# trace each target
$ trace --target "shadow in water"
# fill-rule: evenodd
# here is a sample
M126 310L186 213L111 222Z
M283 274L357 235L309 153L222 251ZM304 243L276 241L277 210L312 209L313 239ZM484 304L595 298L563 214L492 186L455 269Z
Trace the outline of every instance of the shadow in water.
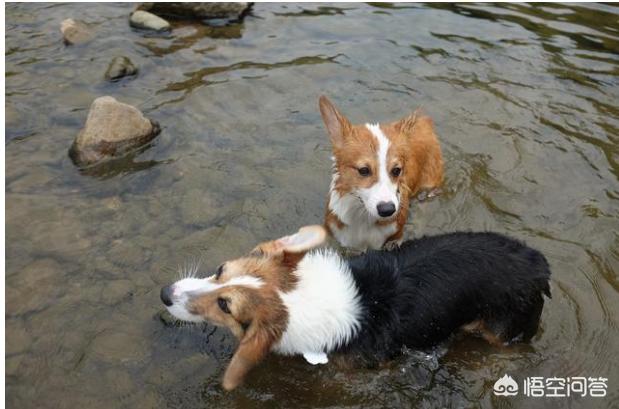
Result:
M174 159L160 160L151 160L139 161L135 159L154 144L150 143L126 154L121 157L109 159L91 166L79 168L79 172L83 175L105 180L120 175L138 172L152 168L158 165L172 163Z
M172 41L166 46L162 46L160 41L138 42L137 45L145 48L151 52L154 56L162 57L184 49L189 49L204 38L217 39L239 39L243 36L244 25L240 22L232 23L219 26L207 25L191 21L182 20L173 22L172 23L175 36L168 39ZM192 32L184 36L178 32L182 32L187 30L192 30ZM215 47L208 47L202 52L209 51L213 51Z
M191 92L196 88L203 85L207 85L212 82L205 80L205 77L225 72L229 72L237 70L256 69L266 71L294 66L322 64L329 63L337 63L336 59L341 56L341 53L331 57L318 55L319 56L306 56L287 61L272 63L264 63L245 61L226 66L219 66L204 68L197 71L185 74L189 79L185 81L171 83L166 86L166 88L158 92L180 91Z
M352 10L355 8L343 8L328 6L320 6L314 10L305 8L298 12L273 13L274 15L282 17L302 17L323 16L327 16L344 15L346 10Z

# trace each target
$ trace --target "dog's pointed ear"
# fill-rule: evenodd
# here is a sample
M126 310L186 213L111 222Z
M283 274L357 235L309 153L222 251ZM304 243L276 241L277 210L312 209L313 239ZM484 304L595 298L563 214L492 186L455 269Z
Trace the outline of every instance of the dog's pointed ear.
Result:
M291 269L294 269L300 260L302 259L306 252L323 244L327 237L327 233L324 227L317 225L301 227L296 233L268 242L262 243L255 247L252 253L266 255L272 257L283 257L283 263Z
M262 243L255 247L252 251L253 254L261 254L271 256L277 255L284 252L293 253L304 253L323 244L327 237L327 233L324 227L319 225L311 225L300 228L296 233L282 237L278 239Z
M339 148L343 146L346 135L351 131L352 125L345 116L341 114L335 106L326 96L322 95L319 99L319 106L322 118L334 147Z
M404 118L403 118L395 123L395 127L398 132L404 136L408 136L412 134L414 128L417 123L417 121L421 114L419 109L417 109Z
M407 164L408 172L408 186L411 190L413 194L417 194L420 189L425 190L431 190L441 186L443 179L443 162L441 149L439 141L434 129L434 124L432 119L420 108L394 124L395 128L410 144L410 154L414 159L411 163Z
M294 269L304 256L306 252L321 245L325 242L327 235L326 230L321 225L313 225L300 228L298 232L292 235L281 238L277 240L283 247L283 263L291 269Z
M411 134L414 128L417 121L417 109L405 117L401 119L395 123L395 127L399 133L406 136Z
M323 244L326 238L326 231L323 226L317 225L311 225L309 226L305 226L301 228L294 234L280 238L281 239L276 240L282 247L283 251L294 253L303 253L308 251Z

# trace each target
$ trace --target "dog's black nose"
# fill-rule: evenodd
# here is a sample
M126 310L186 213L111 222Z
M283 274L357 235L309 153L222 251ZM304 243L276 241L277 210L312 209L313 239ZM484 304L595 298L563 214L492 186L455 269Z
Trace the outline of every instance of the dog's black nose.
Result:
M387 217L393 215L396 209L395 204L392 202L380 202L377 206L377 210L379 215L382 217Z
M160 294L160 297L163 303L167 306L172 306L173 302L172 301L172 285L168 286L162 287Z

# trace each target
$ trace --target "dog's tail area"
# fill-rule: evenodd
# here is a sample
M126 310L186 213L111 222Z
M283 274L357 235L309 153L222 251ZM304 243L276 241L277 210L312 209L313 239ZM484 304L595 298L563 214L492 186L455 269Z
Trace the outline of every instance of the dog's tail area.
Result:
M506 343L528 341L537 333L545 300L544 295L551 299L549 280L551 275L550 268L545 256L536 250L526 247L524 258L527 269L526 274L518 278L520 284L515 292L505 298L505 303L500 310L495 312L488 320L489 327Z

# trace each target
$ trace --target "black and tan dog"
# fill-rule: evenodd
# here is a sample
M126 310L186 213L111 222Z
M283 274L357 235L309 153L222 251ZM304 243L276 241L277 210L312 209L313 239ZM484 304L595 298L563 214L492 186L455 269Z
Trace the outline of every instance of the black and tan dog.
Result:
M459 330L477 333L493 344L528 340L536 333L545 295L550 296L549 282L550 271L544 255L520 242L496 233L453 233L407 241L394 251L374 251L349 259L344 259L334 251L322 249L312 250L324 242L327 233L321 226L308 226L293 235L259 245L248 256L223 263L216 273L206 278L186 278L162 289L161 299L171 313L181 320L198 322L205 321L229 328L241 341L223 378L224 389L231 390L238 386L250 370L271 351L287 355L301 354L312 363L326 363L330 354L367 358L371 360L387 360L400 353L402 346L421 348L437 345Z

